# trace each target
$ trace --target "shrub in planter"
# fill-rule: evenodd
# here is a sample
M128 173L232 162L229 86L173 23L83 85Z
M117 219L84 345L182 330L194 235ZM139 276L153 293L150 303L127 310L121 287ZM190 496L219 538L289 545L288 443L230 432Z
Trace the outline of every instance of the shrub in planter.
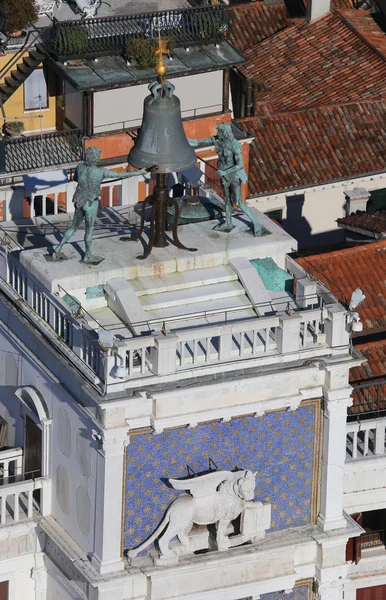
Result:
M88 32L85 26L74 24L59 24L61 23L55 25L52 37L52 44L55 51L59 56L76 56L81 55L86 51L88 43Z
M158 61L158 55L155 53L158 48L158 40L149 38L127 38L124 49L124 56L126 60L134 59L140 67L144 68L155 67ZM171 38L165 41L164 47L169 49L170 52L175 48L175 41Z
M24 132L24 122L20 121L11 121L5 123L3 128L5 133L10 136L15 136L19 135Z
M2 5L5 12L5 19L3 27L4 32L9 35L16 34L20 35L23 29L33 26L38 18L38 11L34 0L5 0Z

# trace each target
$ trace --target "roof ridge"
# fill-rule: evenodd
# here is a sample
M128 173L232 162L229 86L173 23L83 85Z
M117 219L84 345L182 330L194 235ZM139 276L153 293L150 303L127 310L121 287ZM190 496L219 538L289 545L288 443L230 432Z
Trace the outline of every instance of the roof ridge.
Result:
M267 119L275 117L284 117L288 115L292 116L298 114L310 113L316 111L338 109L342 107L353 106L371 105L378 104L386 106L386 94L384 99L375 99L351 101L321 105L310 107L306 107L295 110L275 111L276 112L265 115L254 115L241 117L234 119L238 122L241 121L241 122L252 119ZM256 102L262 105L272 105L272 102L265 102L264 100Z
M386 240L379 240L381 241L373 242L360 246L353 246L348 248L344 248L328 252L328 257L333 257L345 254L354 253L358 253L364 252L370 250L374 250L378 247L386 247ZM308 262L309 259L314 259L318 260L322 257L326 257L326 253L319 253L321 254L316 254L305 257L299 257L299 260L304 260Z
M245 58L245 53L249 53L252 49L253 51L257 47L262 45L269 40L274 36L278 36L282 34L287 33L300 26L306 26L310 24L306 21L302 21L302 23L295 23L291 22L285 27L275 32L270 36L250 46L240 54ZM320 18L323 19L324 17Z
M379 346L383 346L382 347L386 346L386 340L384 339L378 339L380 340L375 340L367 342L355 342L355 348L358 349L371 348ZM372 330L365 330L365 335L369 336L369 334L373 333ZM383 377L381 376L375 376L374 379L380 379ZM359 338L361 337L357 338L355 339L361 339Z
M386 63L386 55L381 52L376 46L369 41L363 33L359 32L353 24L344 16L343 12L336 9L332 9L331 12L333 12L346 26L351 31L378 56ZM376 25L375 21L374 22Z

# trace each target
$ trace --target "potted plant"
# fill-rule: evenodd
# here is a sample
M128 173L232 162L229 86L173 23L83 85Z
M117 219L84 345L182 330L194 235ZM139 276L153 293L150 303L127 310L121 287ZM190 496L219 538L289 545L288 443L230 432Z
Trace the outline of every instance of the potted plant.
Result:
M33 26L38 18L38 11L34 0L6 0L3 4L5 14L5 18L3 26L4 31L8 36L15 37L21 36L23 33L23 29Z
M56 23L52 35L52 45L57 56L70 58L71 57L75 58L82 55L86 52L89 40L88 39L88 32L86 26L76 23L77 24L69 23Z
M155 67L158 61L158 55L156 52L158 49L158 40L150 38L127 38L124 49L124 56L126 60L130 60L134 59L139 67L146 68ZM165 52L174 50L175 44L174 39L171 38L166 40L162 40L162 48Z
M20 121L9 121L4 124L4 132L7 136L12 137L17 137L21 135L24 131L24 122Z

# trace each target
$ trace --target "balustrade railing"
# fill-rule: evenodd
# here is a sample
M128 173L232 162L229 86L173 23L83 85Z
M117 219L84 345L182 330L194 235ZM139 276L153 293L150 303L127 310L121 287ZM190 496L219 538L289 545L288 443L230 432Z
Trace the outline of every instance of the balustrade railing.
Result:
M10 477L17 477L22 474L23 462L23 452L22 448L12 448L0 451L0 485L7 483Z
M172 39L176 45L186 45L214 43L223 39L230 33L227 13L222 5L193 8L167 10L162 11L122 16L100 17L91 18L81 21L57 21L51 30L49 39L46 45L48 52L58 60L63 60L73 58L93 58L104 55L121 54L124 49L127 38L158 39L158 37Z
M348 422L346 428L346 446L348 458L355 459L373 456L384 455L386 448L385 442L386 434L386 418L381 418L355 422Z
M346 312L339 304L314 306L319 302L317 295L308 308L300 309L295 300L284 304L287 308L283 312L283 301L279 301L277 311L272 303L265 311L251 304L225 311L220 309L173 318L165 318L165 332L161 335L162 320L150 321L142 324L134 323L128 329L128 338L122 338L120 325L118 338L114 338L114 327L109 331L112 342L106 348L100 341L99 332L105 329L92 314L88 313L77 298L59 286L57 295L46 292L42 286L19 262L17 254L10 252L6 257L8 285L18 297L23 299L33 314L33 322L86 377L103 392L111 385L126 381L181 371L186 369L227 362L245 360L304 351L328 352L330 348L348 345L345 316ZM238 311L256 310L256 315L246 318ZM367 448L373 439L370 432L364 443ZM208 325L198 325L197 320L207 321ZM147 331L146 335L136 335L135 331ZM267 311L274 316L257 316ZM358 425L354 424L353 433ZM131 338L130 331L135 333Z
M368 548L379 547L384 547L384 538L385 532L382 528L378 530L368 531L360 535L360 543L362 549Z
M271 319L258 319L220 326L209 326L195 330L177 331L177 368L181 368L240 358L255 357L277 352L276 329L279 324L279 316Z
M0 486L0 525L7 525L29 519L33 517L35 512L41 512L39 503L34 500L34 491L43 489L46 478L39 477L35 479L30 479Z
M76 164L82 160L83 156L83 137L80 129L66 131L38 134L12 139L5 139L0 141L0 174L4 175L13 173L24 172L28 172L39 169L43 170L49 167L56 167L67 165Z

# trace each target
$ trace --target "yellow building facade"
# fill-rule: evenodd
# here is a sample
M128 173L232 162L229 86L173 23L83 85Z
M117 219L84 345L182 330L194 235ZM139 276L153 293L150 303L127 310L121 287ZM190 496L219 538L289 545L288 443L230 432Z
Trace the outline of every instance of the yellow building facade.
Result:
M12 78L12 72L16 74L16 78L22 79L25 74L24 81L8 97L4 96L1 108L1 126L6 121L23 121L25 133L44 131L51 131L56 129L56 103L55 74L37 61L38 66L28 74L28 63L32 55L28 52L14 52L0 56L0 90L7 89L7 78Z

